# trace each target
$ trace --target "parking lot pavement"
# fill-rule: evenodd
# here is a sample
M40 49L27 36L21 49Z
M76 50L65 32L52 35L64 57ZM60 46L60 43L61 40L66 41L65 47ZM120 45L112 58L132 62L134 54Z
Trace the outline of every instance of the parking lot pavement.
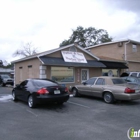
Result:
M0 86L0 95L1 95L5 94L3 95L7 94L11 94L11 92L13 88L12 86L8 86L4 87Z
M60 106L56 105L40 105L34 109L29 108L27 104L23 102L17 101L19 102L12 102L11 92L12 88L6 87L0 87L0 130L0 139L7 140L15 139L16 140L39 140L37 139L46 140L79 140L77 139L83 140L87 139L88 140L128 140L127 133L128 129L132 127L136 130L140 130L140 110L140 100L129 102L118 102L115 104L108 104L104 103L102 99L85 97L76 98L72 97L67 102Z

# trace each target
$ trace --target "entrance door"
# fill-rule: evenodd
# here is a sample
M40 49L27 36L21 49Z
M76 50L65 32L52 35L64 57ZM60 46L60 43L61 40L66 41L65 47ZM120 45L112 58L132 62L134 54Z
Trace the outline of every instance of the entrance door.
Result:
M87 69L82 69L81 72L81 82L83 82L89 79L89 70Z

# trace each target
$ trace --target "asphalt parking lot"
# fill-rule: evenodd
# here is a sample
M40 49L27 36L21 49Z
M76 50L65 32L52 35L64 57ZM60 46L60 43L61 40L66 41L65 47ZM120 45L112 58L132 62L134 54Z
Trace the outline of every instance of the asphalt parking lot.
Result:
M127 133L128 129L132 127L136 130L140 130L140 100L129 102L118 102L114 104L106 104L102 99L94 98L82 97L78 98L70 97L69 101L60 106L56 105L40 105L34 109L29 108L27 104L23 102L18 101L13 103L11 93L12 87L0 87L0 139L5 140L80 140L124 140L128 140ZM135 140L136 138L132 138Z

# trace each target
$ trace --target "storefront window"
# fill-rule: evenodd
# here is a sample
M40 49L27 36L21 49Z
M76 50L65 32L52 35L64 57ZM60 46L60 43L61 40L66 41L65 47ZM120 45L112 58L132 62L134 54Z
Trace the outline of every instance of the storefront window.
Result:
M51 79L58 82L65 82L63 83L68 82L74 82L74 72L73 68L69 67L51 67Z

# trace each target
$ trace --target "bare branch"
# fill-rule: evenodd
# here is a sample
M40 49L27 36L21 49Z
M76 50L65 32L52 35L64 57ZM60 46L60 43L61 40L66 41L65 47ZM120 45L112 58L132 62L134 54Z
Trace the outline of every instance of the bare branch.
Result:
M27 43L21 47L21 49L15 51L13 55L14 57L19 56L21 56L26 57L37 53L37 48L34 48L31 42L29 42Z

